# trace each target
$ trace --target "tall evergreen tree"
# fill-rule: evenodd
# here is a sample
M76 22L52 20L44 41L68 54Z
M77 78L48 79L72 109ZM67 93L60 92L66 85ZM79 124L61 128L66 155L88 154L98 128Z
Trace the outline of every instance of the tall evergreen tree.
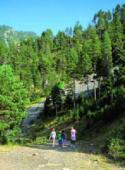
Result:
M120 16L117 11L118 10L116 10L113 17L112 28L112 42L113 62L116 64L120 64L120 61L121 63L124 59L122 58L124 58L124 54L123 47L124 49L123 38L123 28L120 20Z
M102 44L102 56L103 54L102 62L102 66L103 70L102 75L108 77L111 75L113 63L112 62L112 51L111 40L109 36L108 32L105 31L104 36L104 38Z
M25 118L26 114L25 110L25 106L28 102L27 92L23 84L18 77L13 74L13 72L12 68L8 65L3 65L1 66L0 67L0 109L0 142L10 142L14 141L17 136L19 136L21 121L22 123L23 118Z

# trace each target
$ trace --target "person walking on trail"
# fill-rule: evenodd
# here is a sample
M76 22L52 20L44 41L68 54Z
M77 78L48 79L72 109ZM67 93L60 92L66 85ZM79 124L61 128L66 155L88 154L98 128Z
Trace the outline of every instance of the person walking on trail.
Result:
M71 145L74 149L76 142L76 132L77 134L76 129L73 128L75 127L72 127L70 132L71 136Z
M64 130L63 130L61 134L62 142L62 146L63 148L66 143L66 134Z
M56 132L54 128L52 128L52 130L50 134L49 140L51 140L53 148L55 146L56 134Z
M62 146L62 135L61 131L59 131L58 136L58 143L61 148Z

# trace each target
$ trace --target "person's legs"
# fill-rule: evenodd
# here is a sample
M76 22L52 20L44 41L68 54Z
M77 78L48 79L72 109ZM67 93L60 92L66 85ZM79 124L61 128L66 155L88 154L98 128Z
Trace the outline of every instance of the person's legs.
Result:
M71 147L73 147L73 141L71 139Z
M71 147L74 148L75 148L75 145L76 141L75 140L71 140Z
M52 146L53 141L52 137L51 139L50 137L50 143Z
M59 139L59 145L61 148L62 143L61 139L60 141Z
M64 144L65 140L63 138L62 140L62 147L64 147Z
M55 138L53 138L52 141L52 145L54 148L55 144Z
M73 143L73 147L74 149L76 147L75 143L76 145L76 141L74 139Z

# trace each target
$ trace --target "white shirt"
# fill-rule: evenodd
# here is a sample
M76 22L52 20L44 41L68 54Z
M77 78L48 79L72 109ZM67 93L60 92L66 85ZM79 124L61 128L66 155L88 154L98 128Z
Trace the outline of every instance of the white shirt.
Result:
M52 131L50 135L51 138L54 139L56 138L56 132L54 131Z

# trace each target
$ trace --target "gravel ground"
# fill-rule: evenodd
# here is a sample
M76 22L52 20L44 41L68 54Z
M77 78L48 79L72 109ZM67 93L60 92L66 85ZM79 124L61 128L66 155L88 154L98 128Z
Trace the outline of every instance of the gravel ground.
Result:
M108 160L102 156L96 153L96 149L95 147L88 144L83 145L77 144L76 148L72 148L72 147L68 145L63 148L61 148L58 146L53 147L50 145L38 145L30 147L23 146L19 146L12 149L8 151L3 151L1 150L2 146L0 149L0 170L85 170L125 170L125 167L121 166L122 167L119 166L115 163Z

